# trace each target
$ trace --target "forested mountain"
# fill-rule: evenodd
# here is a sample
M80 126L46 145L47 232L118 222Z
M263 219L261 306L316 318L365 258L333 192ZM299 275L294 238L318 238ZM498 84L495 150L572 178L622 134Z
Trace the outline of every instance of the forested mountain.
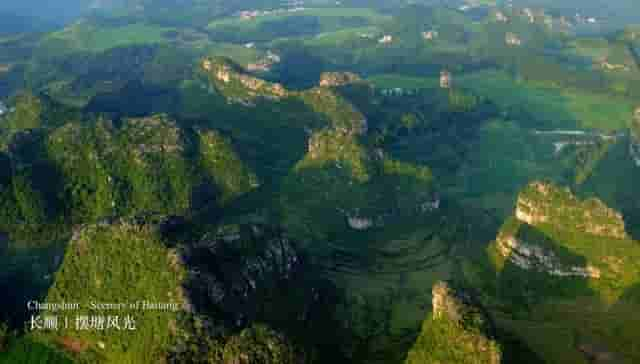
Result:
M108 0L63 4L54 10L31 2L0 4L0 10L44 20L9 16L0 26L0 284L6 298L0 306L0 363L122 364L155 363L261 364L316 363L452 364L469 363L630 364L640 362L638 309L640 305L640 34L631 2L468 1L345 1Z

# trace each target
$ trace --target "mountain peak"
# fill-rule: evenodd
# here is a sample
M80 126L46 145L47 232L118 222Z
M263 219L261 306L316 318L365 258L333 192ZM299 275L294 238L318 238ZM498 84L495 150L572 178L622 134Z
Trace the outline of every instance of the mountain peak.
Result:
M594 198L581 201L567 188L560 188L550 183L537 181L528 185L519 195L515 214L517 219L530 225L537 226L544 224L558 225L560 227L572 226L579 230L593 235L621 239L628 239L623 218L620 213L606 206L601 200Z

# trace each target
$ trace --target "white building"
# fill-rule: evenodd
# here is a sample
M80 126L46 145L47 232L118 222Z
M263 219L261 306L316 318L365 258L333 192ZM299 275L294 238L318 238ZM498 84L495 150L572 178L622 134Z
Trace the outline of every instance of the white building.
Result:
M452 76L450 72L446 70L442 70L440 76L440 87L444 89L448 89L451 88L452 82Z
M0 102L0 116L4 115L5 114L9 111L5 104L1 101Z
M423 34L422 35L425 40L430 40L428 41L435 40L439 35L439 33L437 31L433 30L430 31L421 33Z
M393 42L393 37L390 35L386 35L379 39L379 43L384 44L388 44L392 42Z
M496 21L501 22L508 22L509 20L509 19L503 12L499 11L498 11L495 13L495 17Z
M510 33L506 33L505 38L505 43L510 46L518 46L522 45L522 41L518 35L514 33L508 32Z

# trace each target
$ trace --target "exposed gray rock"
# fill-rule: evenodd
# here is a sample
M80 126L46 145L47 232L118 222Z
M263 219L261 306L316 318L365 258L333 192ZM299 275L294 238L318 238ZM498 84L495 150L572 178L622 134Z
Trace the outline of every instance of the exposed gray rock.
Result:
M526 270L534 270L546 273L550 275L562 277L580 277L598 279L602 276L599 269L591 265L583 266L570 266L563 264L557 256L551 251L542 247L524 242L512 236L499 236L497 240L497 248L501 255L520 268Z

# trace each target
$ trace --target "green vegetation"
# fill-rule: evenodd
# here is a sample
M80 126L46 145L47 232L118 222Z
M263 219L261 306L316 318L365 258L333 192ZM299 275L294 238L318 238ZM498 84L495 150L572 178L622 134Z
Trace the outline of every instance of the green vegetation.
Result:
M640 303L625 293L637 285L640 269L637 262L640 252L637 242L621 235L620 229L625 229L620 215L604 206L599 200L592 199L581 201L568 190L547 184L532 184L521 192L518 204L519 216L534 216L533 226L514 219L508 220L500 231L497 240L488 248L492 273L467 270L470 279L481 285L496 315L498 326L516 334L548 363L587 363L580 351L587 347L596 346L598 351L631 362L637 360L638 351L621 343L637 340L637 334L631 327L637 323L624 320L626 313ZM535 255L544 254L546 262L554 267L537 267L532 256L519 255L515 252L505 255L504 242L512 236ZM593 273L590 277L558 275L553 270L566 270L572 267L590 268ZM518 259L529 261L524 268Z
M16 363L27 364L39 364L43 363L52 364L73 364L74 362L65 355L58 352L42 344L33 341L27 338L14 338L8 343L9 345L6 351L0 352L0 363L5 364L12 364Z
M86 22L79 22L73 24L61 31L50 34L44 41L42 47L49 49L57 49L77 51L85 51L98 52L121 46L137 44L151 44L168 42L164 34L174 28L153 26L142 24L132 24L116 27L105 27L99 26Z
M384 16L369 8L341 8L311 8L291 13L284 12L280 14L271 14L257 17L256 19L249 20L245 20L238 17L216 20L208 25L209 28L214 28L219 26L234 25L242 24L246 26L255 26L261 23L293 16L335 17L362 17L374 22L380 22L388 19L388 17Z
M434 363L444 363L479 364L484 363L491 364L500 363L500 350L497 343L487 339L480 331L469 331L454 321L447 318L434 318L430 315L423 323L422 330L414 346L408 354L405 364Z
M214 132L204 130L197 132L197 139L193 140L172 121L163 116L138 119L129 119L117 130L110 122L100 121L93 127L82 127L70 124L55 131L49 139L49 153L63 176L67 208L73 220L83 221L116 214L133 214L144 211L183 212L193 207L193 203L205 204L213 198L220 198L219 203L225 203L256 186L255 178L235 155L228 143ZM196 195L196 188L209 181L219 190L220 196L214 191ZM197 150L199 155L194 158L192 150Z
M429 89L438 87L439 84L437 79L433 78L422 78L392 74L383 74L379 75L375 75L368 78L367 80L377 87L382 88L393 88L416 89L426 88Z
M69 317L70 327L40 335L43 339L75 354L81 361L109 363L137 363L162 360L180 334L178 322L186 303L182 285L186 273L176 254L166 248L152 226L138 224L127 221L122 221L112 225L87 227L77 232L67 248L63 264L56 274L55 281L47 297L48 302L75 302L80 304L80 309L73 312L73 316ZM154 310L135 309L128 305L142 301L159 303L166 302L176 305L176 309ZM113 302L126 303L126 307L115 311L92 307L91 303L106 303ZM107 316L119 316L118 328L108 329ZM124 248L128 253L122 254ZM86 259L90 256L96 259ZM102 325L103 329L95 325Z
M633 112L640 94L638 30L603 33L610 23L566 25L563 21L577 23L576 10L535 12L532 23L523 9L479 6L463 11L423 2L343 0L341 6L322 0L301 11L279 11L243 21L240 10L273 10L283 5L277 0L231 2L224 0L132 0L115 13L97 12L55 33L11 35L0 38L0 97L9 109L0 119L0 263L0 287L9 291L0 319L19 329L24 319L24 298L48 296L52 300L166 299L190 300L199 316L173 312L123 312L136 316L139 327L135 333L82 331L12 334L0 363L27 361L118 363L147 361L177 363L306 362L337 363L492 362L500 353L507 363L585 364L590 349L630 363L638 361L638 312L640 204L637 192L640 172L630 155L640 134ZM466 277L497 321L496 333L429 314L432 295L426 287L450 277ZM319 77L354 71L366 81L318 88ZM268 59L274 62L267 72L248 73L243 66ZM443 69L452 72L452 88L442 90L437 79ZM549 180L578 192L552 187L538 190L533 180ZM73 235L61 268L58 243ZM175 217L150 226L140 221L157 218L151 212ZM506 44L510 32L522 43ZM499 21L498 9L510 20Z
M439 282L434 285L432 292L433 297L432 301L433 311L422 324L422 332L409 352L405 363L409 364L418 363L477 363L498 364L502 362L501 346L494 340L494 330L492 321L486 312L473 298L468 292L459 288L452 288L450 283Z
M263 325L255 325L230 338L225 345L223 356L224 363L237 362L241 362L261 364L292 364L300 362L296 358L296 354L291 344L282 336L267 327Z
M9 117L7 121L7 126L10 130L15 131L33 129L40 127L42 125L43 113L43 106L41 100L37 97L30 93L24 93L17 96L14 101L15 105L15 111Z
M242 42L255 41L266 42L284 38L314 36L319 34L344 30L349 31L354 28L360 28L385 23L391 18L381 14L370 8L308 8L300 11L289 11L283 10L268 14L263 14L251 19L244 19L239 16L228 17L212 21L207 27L213 38L218 40L234 42Z
M624 129L628 124L629 116L633 109L633 105L629 100L609 96L604 98L597 94L576 90L543 86L539 86L534 82L518 83L501 73L484 72L461 77L457 82L461 85L487 97L517 118L532 119L547 127L568 128L576 127L600 129L608 131Z
M202 154L202 166L212 175L216 185L218 186L222 193L221 200L223 204L234 198L244 194L255 188L259 185L257 178L243 163L235 154L232 147L229 142L223 138L220 134L212 131L199 131L198 133L200 146L199 147Z
M66 222L79 223L96 221L104 217L136 214L147 211L182 214L223 205L258 187L257 178L235 153L229 141L216 131L205 129L194 130L181 128L164 114L145 118L127 119L118 128L110 121L102 119L83 122L71 122L46 132L18 138L13 144L12 157L2 160L6 167L1 183L0 200L4 206L14 206L18 208L4 208L1 223L5 231L16 232L28 227L35 231L50 223L62 228Z
M366 122L363 115L350 103L332 90L324 88L315 88L301 93L300 96L304 103L310 107L315 112L326 117L329 121L333 128L346 130L354 132L358 132L365 127Z

